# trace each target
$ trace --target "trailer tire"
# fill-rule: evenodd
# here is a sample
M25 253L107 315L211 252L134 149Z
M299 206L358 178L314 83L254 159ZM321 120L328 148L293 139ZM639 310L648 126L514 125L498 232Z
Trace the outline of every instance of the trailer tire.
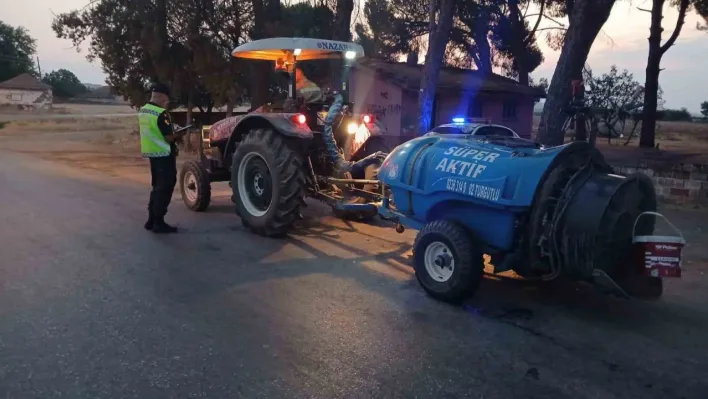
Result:
M416 237L413 250L415 274L418 281L427 294L436 299L446 302L456 304L473 295L477 289L483 277L484 265L483 252L469 232L459 225L453 222L445 220L438 220L426 224L420 231Z
M199 163L194 161L186 161L183 165L180 171L180 190L183 201L189 210L198 212L202 212L206 210L210 204L211 194L211 184L208 171Z
M241 217L243 226L260 235L270 237L284 236L300 216L300 207L303 200L305 181L303 169L303 159L300 153L288 145L286 138L271 129L256 129L249 132L243 139L234 153L231 172L232 199L236 205L237 214Z

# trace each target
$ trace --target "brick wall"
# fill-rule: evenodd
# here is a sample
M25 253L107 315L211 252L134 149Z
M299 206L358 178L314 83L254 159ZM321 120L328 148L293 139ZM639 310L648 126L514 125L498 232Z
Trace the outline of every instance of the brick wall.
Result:
M643 173L651 177L654 182L658 197L665 202L684 204L708 204L708 165L698 164L676 164L672 166L634 167L618 166L614 168L616 173L622 175L626 175L637 172Z

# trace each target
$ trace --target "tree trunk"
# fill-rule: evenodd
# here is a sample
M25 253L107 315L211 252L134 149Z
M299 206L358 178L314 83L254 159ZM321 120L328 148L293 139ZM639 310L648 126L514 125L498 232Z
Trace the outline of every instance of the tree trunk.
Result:
M252 0L254 20L254 25L252 35L253 40L262 39L276 35L280 26L281 12L279 0ZM266 103L269 99L269 93L270 77L273 66L271 62L265 61L255 61L249 62L253 78L251 88L251 109L254 109Z
M561 111L571 101L571 80L576 79L582 79L582 69L587 59L591 47L602 27L610 15L615 0L574 0L569 18L569 23L561 53L550 84L539 127L539 142L548 145L560 145L564 141L562 126L567 115Z
M644 102L643 105L643 116L639 147L652 148L655 146L655 135L657 115L660 66L661 60L666 51L674 44L681 31L690 0L682 0L679 4L679 14L676 25L672 34L665 44L661 46L662 25L664 0L653 0L651 15L651 20L649 42L649 51L646 69Z
M520 84L528 86L529 82L529 75L527 66L525 38L524 31L524 22L519 9L518 0L508 0L510 25L510 29L512 38L512 49L513 55L517 68L518 76L518 80ZM542 12L543 8L539 11Z
M234 103L233 99L230 95L229 97L226 105L226 117L230 117L233 115Z
M477 47L478 56L475 60L476 65L479 72L486 76L490 75L492 72L491 47L487 37L488 31L486 27L476 30L474 36L475 43Z
M449 38L452 25L454 5L455 0L441 0L439 16L437 25L434 21L434 12L431 12L431 26L436 27L430 31L428 51L426 55L426 62L420 84L419 105L418 103L419 113L418 133L423 134L430 130L435 96L440 71L447 43ZM431 11L435 11L436 0L430 0L431 4Z
M649 42L649 51L646 69L645 86L645 93L643 107L643 120L641 129L639 146L644 147L653 148L655 144L655 134L658 100L658 91L661 57L661 43L663 11L663 7L665 0L653 0L651 19Z
M337 0L336 5L336 12L334 26L333 39L335 40L347 42L351 40L351 19L354 7L354 0Z

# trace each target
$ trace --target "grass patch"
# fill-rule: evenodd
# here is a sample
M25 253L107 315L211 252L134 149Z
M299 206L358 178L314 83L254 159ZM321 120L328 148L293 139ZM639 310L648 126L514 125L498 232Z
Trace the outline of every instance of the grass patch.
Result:
M9 125L10 122L8 122L0 121L0 130L4 128L5 126Z

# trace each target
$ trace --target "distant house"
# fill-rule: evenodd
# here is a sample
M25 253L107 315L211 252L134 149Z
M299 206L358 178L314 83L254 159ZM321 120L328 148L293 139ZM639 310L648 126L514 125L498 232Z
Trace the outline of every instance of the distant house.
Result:
M52 87L46 84L29 74L22 74L9 80L0 83L0 106L5 105L13 105L31 108L36 108L51 107L53 100L52 91Z
M532 131L534 104L541 98L545 97L545 93L539 89L522 85L511 79L494 74L484 76L476 71L453 68L443 68L440 73L434 106L433 126L445 123L450 123L454 117L462 116L487 119L492 123L503 125L513 129L522 137L530 137ZM418 97L423 66L404 63L398 63L366 58L359 61L351 73L350 84L350 99L354 104L354 111L358 113L370 113L381 120L385 126L388 134L410 137L417 134L417 113Z

